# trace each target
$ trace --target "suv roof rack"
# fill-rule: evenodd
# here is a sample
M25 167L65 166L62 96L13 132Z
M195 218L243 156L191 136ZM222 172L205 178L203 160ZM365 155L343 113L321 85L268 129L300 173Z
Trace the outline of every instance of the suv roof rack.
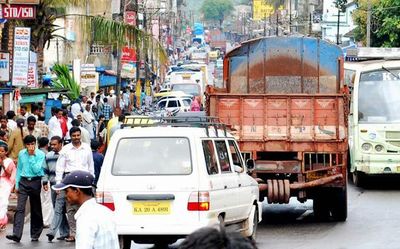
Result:
M121 125L121 129L128 127L128 128L143 127L158 127L162 126L175 127L194 127L205 128L206 133L209 138L209 129L213 127L218 138L218 129L222 129L226 138L227 132L226 124L220 122L218 117L202 116L180 115L182 116L168 117L154 117L140 116L126 117L124 124Z

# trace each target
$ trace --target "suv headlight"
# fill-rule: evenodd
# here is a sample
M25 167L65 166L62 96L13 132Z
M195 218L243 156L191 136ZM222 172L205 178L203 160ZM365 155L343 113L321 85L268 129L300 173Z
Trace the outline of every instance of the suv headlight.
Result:
M361 148L362 146L362 150L367 151L368 151L372 148L372 144L368 143L363 143L365 144L362 144Z
M376 151L379 152L383 151L384 147L381 145L376 145L375 148Z

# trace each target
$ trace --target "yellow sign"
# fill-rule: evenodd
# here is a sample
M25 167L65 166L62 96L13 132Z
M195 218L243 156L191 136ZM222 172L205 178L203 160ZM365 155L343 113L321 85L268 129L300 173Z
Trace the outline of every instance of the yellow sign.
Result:
M141 95L141 81L139 81L141 80L137 81L136 85L136 89L135 93L136 97L136 107L139 108L141 107L141 103L140 99Z
M137 201L133 202L133 214L138 215L166 215L171 213L170 201L150 201L136 202Z
M263 20L273 14L274 10L273 6L265 3L265 0L253 0L253 20Z

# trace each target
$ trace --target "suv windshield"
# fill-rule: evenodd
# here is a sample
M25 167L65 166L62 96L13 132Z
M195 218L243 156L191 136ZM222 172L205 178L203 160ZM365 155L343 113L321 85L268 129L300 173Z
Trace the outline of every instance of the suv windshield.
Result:
M112 168L112 175L119 175L184 175L191 174L192 170L191 156L189 142L188 138L176 137L171 137L155 138L127 138L119 140L117 147Z

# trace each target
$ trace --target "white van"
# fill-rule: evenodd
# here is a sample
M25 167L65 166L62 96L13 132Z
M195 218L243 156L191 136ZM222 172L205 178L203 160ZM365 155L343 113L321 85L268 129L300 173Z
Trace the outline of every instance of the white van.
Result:
M125 127L115 132L109 144L97 186L96 201L108 207L114 212L119 236L122 248L130 248L132 240L138 243L153 243L160 246L170 244L202 227L217 225L229 226L254 240L258 221L260 223L262 208L259 199L259 191L257 182L247 174L248 169L244 162L234 137L223 129L221 124L213 124L209 118L203 117L201 121L193 117L184 123L179 118L162 120L159 124L149 122L147 126L140 122L130 122L135 125L141 123L140 127Z

